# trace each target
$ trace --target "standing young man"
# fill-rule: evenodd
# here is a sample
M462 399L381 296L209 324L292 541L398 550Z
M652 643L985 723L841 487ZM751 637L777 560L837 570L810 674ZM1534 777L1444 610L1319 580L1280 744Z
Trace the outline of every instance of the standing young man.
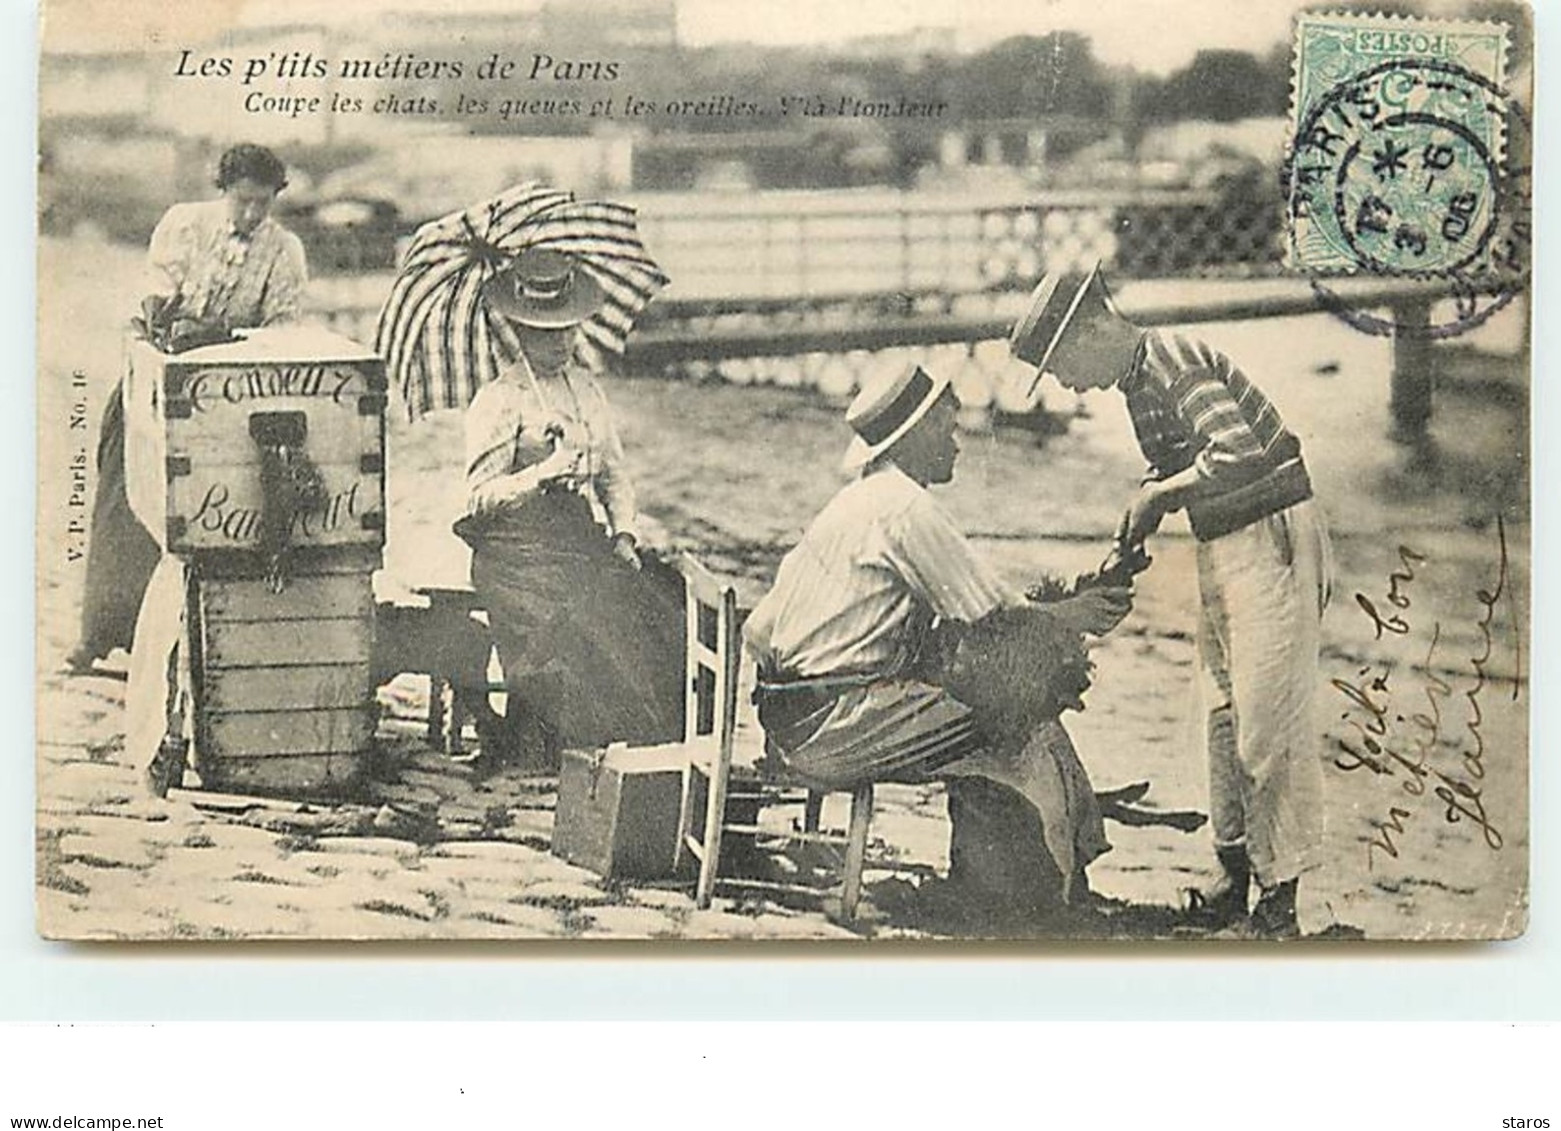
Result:
M1328 541L1299 444L1264 393L1224 356L1198 341L1135 326L1116 311L1097 266L1087 274L1046 276L1033 295L1031 309L1014 329L1013 354L1075 391L1115 388L1123 397L1150 474L1123 520L1130 546L1150 536L1171 511L1186 510L1196 541L1201 610L1198 654L1205 709L1212 823L1223 876L1209 891L1189 893L1189 912L1214 929L1246 918L1251 880L1261 889L1249 922L1259 933L1280 938L1297 935L1296 899L1300 875L1316 865L1323 831L1322 769L1313 714L1322 615L1329 591Z

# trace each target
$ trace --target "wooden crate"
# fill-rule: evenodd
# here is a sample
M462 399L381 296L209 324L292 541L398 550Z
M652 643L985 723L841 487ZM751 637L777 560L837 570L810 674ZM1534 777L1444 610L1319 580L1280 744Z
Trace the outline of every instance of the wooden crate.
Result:
M604 750L571 750L563 752L552 842L553 853L606 877L646 880L674 877L681 824L687 754L681 743L650 747L611 746Z
M384 435L385 381L382 362L360 344L316 328L281 327L257 331L241 341L166 356L141 339L130 342L125 385L127 491L133 511L166 551L182 554L257 548L261 531L260 445L255 433L302 432L302 453L319 469L326 500L294 520L292 544L308 546L381 545L384 525Z
M206 555L197 559L191 644L195 705L195 760L204 785L224 791L304 797L334 795L350 789L366 772L378 715L371 666L373 603L371 575L379 555L359 547L296 552L286 588L274 594L257 572L257 555Z

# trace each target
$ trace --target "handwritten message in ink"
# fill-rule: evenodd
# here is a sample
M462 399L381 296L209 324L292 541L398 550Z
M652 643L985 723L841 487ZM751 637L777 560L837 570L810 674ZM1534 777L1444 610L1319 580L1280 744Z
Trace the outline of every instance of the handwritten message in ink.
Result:
M1438 565L1427 548L1400 545L1380 591L1355 593L1354 601L1376 642L1398 638L1412 650L1406 657L1364 663L1348 676L1329 681L1341 705L1341 731L1333 738L1332 766L1344 775L1392 780L1398 787L1384 807L1369 818L1372 831L1366 843L1368 866L1399 857L1403 840L1415 823L1432 819L1477 830L1480 842L1495 852L1508 843L1500 822L1487 805L1487 788L1500 763L1492 755L1487 729L1496 695L1509 704L1518 702L1522 687L1520 632L1504 522L1497 518L1490 580L1432 610L1421 594L1422 575Z

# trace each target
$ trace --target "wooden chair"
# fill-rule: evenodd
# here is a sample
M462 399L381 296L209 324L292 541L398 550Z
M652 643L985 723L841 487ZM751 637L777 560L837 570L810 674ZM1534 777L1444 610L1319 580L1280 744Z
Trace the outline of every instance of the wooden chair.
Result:
M847 920L854 920L860 900L867 847L874 801L873 782L860 783L849 791L850 803L847 830L845 835L823 832L820 828L823 805L828 793L791 783L782 770L768 771L763 780L780 788L806 788L802 826L800 831L777 834L802 843L819 843L843 849L842 892L842 916Z
M683 564L687 598L686 691L685 740L692 751L681 847L699 862L695 901L701 909L709 906L717 885L803 891L817 896L816 889L781 882L719 875L723 836L727 833L843 848L842 912L847 921L854 918L860 900L874 790L869 781L852 789L848 830L844 835L820 831L824 794L792 779L766 757L755 785L733 789L731 778L739 662L741 653L734 590L689 558ZM785 830L732 821L728 815L729 803L749 801L754 809L799 803L803 808L801 829Z
M719 580L692 557L684 556L678 563L685 582L685 688L684 743L691 756L678 855L686 851L699 863L696 902L701 909L709 906L717 872L734 737L740 648L735 589ZM703 782L703 807L697 804L695 787Z

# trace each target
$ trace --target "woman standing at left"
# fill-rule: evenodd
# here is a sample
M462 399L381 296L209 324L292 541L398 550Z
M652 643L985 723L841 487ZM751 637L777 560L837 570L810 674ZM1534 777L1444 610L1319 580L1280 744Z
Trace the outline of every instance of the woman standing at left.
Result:
M278 194L287 184L285 166L269 148L241 143L222 153L215 176L219 199L175 204L166 212L153 233L148 252L148 278L141 307L148 334L160 348L174 349L230 337L232 330L295 321L308 274L302 241L268 215ZM103 414L97 456L98 478L95 493L79 642L66 661L70 672L85 673L115 648L131 648L143 594L160 557L158 547L130 510L125 483L122 385L116 385Z

